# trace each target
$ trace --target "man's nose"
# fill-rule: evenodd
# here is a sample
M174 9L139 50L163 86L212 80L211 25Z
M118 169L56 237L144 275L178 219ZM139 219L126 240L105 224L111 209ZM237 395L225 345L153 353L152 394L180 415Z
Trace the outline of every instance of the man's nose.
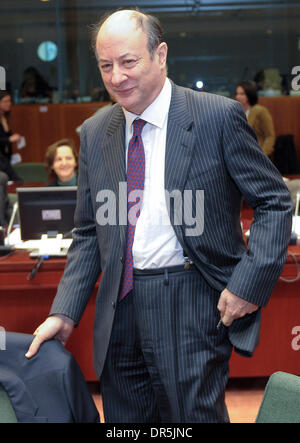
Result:
M112 72L111 83L115 86L119 86L123 81L127 79L127 77L122 70L118 66L114 66Z

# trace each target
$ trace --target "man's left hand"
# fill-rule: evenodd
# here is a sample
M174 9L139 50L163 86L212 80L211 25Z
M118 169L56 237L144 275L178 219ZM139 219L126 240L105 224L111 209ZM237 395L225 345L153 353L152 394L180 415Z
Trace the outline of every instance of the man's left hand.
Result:
M217 307L220 312L221 318L222 323L227 327L231 325L233 321L246 315L254 312L259 309L259 306L251 303L240 297L236 295L227 289L224 289L221 294Z

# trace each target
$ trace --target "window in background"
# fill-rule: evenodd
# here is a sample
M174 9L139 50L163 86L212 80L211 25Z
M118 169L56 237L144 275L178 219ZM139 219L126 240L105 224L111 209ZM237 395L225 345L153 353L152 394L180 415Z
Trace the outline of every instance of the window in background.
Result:
M208 0L156 1L136 0L134 4L142 10L158 15L164 27L166 40L169 47L168 68L170 78L180 85L233 97L236 85L243 80L256 80L261 95L272 95L289 94L292 68L300 64L299 36L300 6L299 1L235 0ZM94 55L90 45L90 26L99 20L102 14L120 7L132 7L132 2L112 0L47 0L2 0L0 4L0 39L1 43L0 64L6 71L6 80L16 102L38 102L99 101L108 99L102 84ZM38 47L47 40L57 45L57 56L51 60L43 60L38 55Z

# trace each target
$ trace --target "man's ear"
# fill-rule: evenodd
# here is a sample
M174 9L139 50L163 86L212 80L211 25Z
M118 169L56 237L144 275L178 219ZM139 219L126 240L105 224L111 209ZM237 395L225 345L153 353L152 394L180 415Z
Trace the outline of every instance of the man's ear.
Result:
M159 61L159 64L164 68L166 65L168 48L167 43L163 42L157 47L157 53Z

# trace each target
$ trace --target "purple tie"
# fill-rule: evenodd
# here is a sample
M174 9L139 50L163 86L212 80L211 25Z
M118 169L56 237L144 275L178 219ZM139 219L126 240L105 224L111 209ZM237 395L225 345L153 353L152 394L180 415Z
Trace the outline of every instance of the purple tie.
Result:
M138 119L133 122L133 135L128 146L127 169L127 210L128 214L127 223L126 249L125 262L123 272L122 282L119 300L125 297L133 288L133 264L132 249L134 238L136 223L140 213L140 209L142 202L142 191L144 190L145 170L145 156L143 143L141 133L144 126L147 122L141 119ZM139 201L139 205L130 212L131 208L137 204ZM129 201L129 193L133 201Z

